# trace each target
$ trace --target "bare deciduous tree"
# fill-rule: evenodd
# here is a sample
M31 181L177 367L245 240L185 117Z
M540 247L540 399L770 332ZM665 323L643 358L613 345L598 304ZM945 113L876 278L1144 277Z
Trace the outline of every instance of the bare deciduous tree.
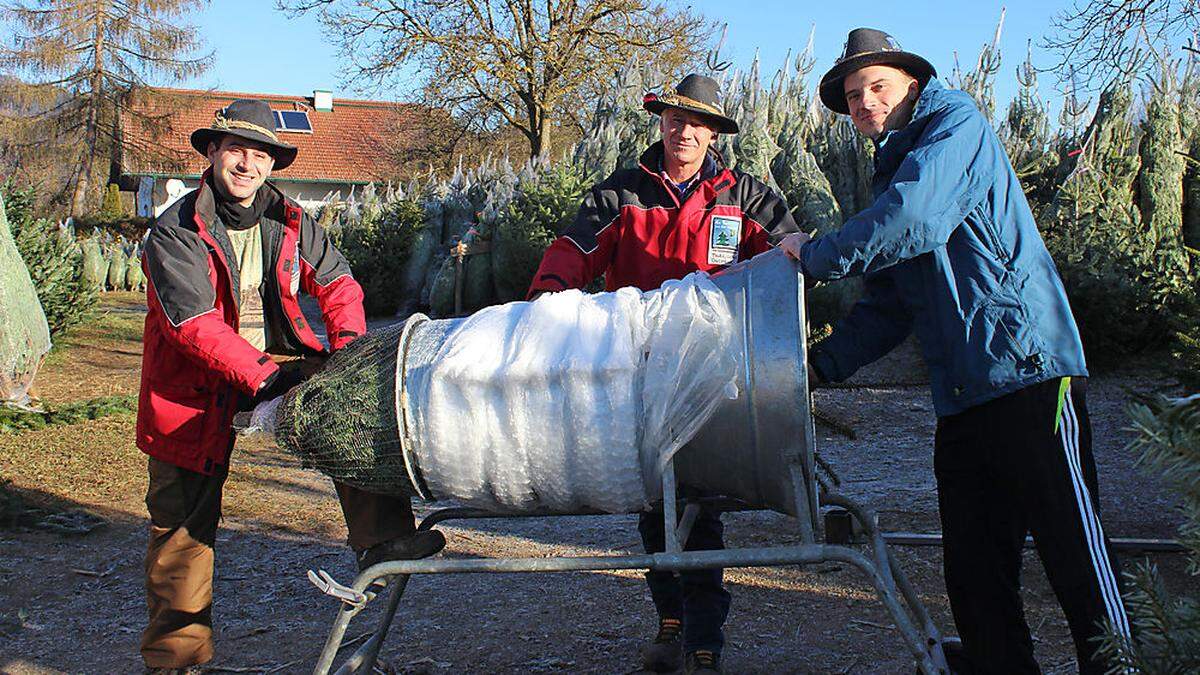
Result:
M1060 61L1053 68L1063 75L1070 73L1101 88L1114 76L1140 74L1143 69L1155 67L1155 60L1144 58L1149 51L1171 53L1194 38L1200 27L1200 4L1195 0L1076 0L1070 9L1060 12L1051 23L1053 33L1043 40L1043 45L1059 55Z
M0 110L0 132L17 154L58 153L58 162L78 162L69 172L70 212L81 216L94 192L94 176L120 148L128 154L161 154L164 150L151 142L134 147L122 147L121 128L121 115L142 115L126 104L133 93L146 93L148 80L178 81L204 72L211 59L209 55L193 57L200 45L193 28L180 24L180 18L207 3L202 0L21 0L0 5L0 16L15 30L0 42L0 69L9 76L0 83L0 100L7 102ZM147 118L136 122L153 127L163 121Z
M714 29L710 22L686 9L677 9L659 0L355 0L279 0L282 8L300 13L316 11L329 34L336 40L349 71L357 83L379 85L413 77L426 102L444 108L481 126L498 121L519 131L528 141L531 157L549 152L553 127L573 124L593 107L591 94L621 66L633 60L657 60L665 73L676 73L682 64L694 62L704 54Z

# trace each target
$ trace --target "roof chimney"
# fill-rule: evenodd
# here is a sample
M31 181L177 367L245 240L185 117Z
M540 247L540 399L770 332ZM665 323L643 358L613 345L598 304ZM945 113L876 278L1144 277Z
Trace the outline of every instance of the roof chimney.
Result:
M318 90L313 92L314 108L316 111L329 112L333 110L333 99L332 92L328 90Z

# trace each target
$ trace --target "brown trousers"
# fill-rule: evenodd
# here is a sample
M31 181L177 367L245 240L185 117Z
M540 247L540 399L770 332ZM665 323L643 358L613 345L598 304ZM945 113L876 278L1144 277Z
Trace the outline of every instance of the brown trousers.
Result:
M145 574L149 620L142 637L141 653L148 668L179 668L206 663L213 657L212 620L212 589L215 537L221 513L222 488L227 476L227 467L221 466L210 476L190 471L150 457L148 465L149 483L146 500L151 520L150 534L145 563ZM415 532L415 521L409 499L374 495L349 486L334 483L349 531L348 544L356 551Z

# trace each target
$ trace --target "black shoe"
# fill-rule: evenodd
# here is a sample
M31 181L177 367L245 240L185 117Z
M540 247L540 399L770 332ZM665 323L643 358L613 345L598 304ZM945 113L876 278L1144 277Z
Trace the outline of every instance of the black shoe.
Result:
M714 652L706 650L699 650L687 654L685 662L684 671L687 675L718 675L722 672L719 665L720 655Z
M644 669L655 672L670 672L678 670L683 663L682 644L682 622L678 619L662 618L660 622L658 633L652 642L643 647L641 655Z
M395 560L414 560L431 556L442 550L446 543L445 538L441 532L436 530L417 531L410 536L398 537L378 544L362 551L357 554L357 563L360 572L378 563Z

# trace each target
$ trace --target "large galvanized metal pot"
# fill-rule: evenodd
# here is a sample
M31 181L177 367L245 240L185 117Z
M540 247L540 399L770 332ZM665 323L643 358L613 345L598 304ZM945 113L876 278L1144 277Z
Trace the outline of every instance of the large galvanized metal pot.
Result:
M725 295L740 329L737 341L743 356L738 378L738 399L726 401L704 428L676 456L675 469L678 482L741 500L749 505L800 516L815 528L816 500L813 432L807 376L804 287L798 265L778 249L725 269L712 279Z
M780 251L771 251L723 270L712 279L727 298L738 328L733 347L741 354L737 383L738 398L726 401L704 428L675 457L675 472L679 483L736 499L749 505L800 516L802 521L815 523L816 495L813 485L813 439L806 373L803 281L796 264ZM417 315L408 320L401 338L397 365L398 425L401 432L405 463L417 495L428 498L432 495L421 474L419 457L414 456L407 418L419 402L407 399L406 385L411 375L428 367L442 344L463 319L433 320Z

